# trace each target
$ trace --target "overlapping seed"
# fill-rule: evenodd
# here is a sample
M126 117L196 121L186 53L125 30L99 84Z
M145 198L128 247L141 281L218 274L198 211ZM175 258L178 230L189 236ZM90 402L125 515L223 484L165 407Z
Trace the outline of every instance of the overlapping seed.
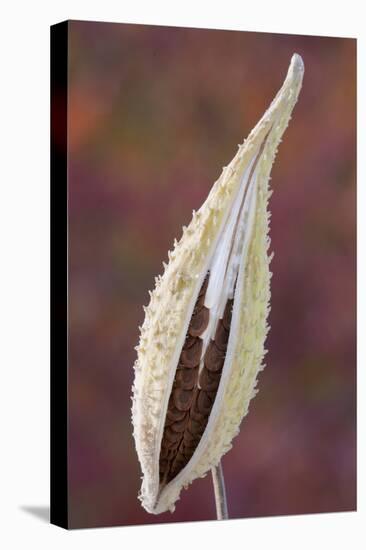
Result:
M169 401L161 447L159 466L161 483L167 483L177 475L185 466L192 456L205 430L216 395L220 380L229 335L233 300L228 300L223 317L218 323L214 340L210 341L203 359L203 367L199 376L199 367L201 359L203 342L200 337L207 327L209 320L209 311L204 305L205 294L207 289L209 275L207 275L200 291L192 316L180 357Z

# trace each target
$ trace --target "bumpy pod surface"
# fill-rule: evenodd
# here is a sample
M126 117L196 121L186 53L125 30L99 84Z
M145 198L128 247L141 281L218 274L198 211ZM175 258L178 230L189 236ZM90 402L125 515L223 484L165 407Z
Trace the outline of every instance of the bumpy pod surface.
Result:
M238 434L241 421L248 411L249 402L256 392L257 373L263 368L264 344L268 329L267 320L270 296L269 245L269 176L278 145L287 126L301 87L304 69L301 57L294 53L285 81L268 109L213 186L206 200L183 231L181 239L168 254L169 259L162 276L157 278L140 332L133 389L132 418L136 448L143 475L140 497L143 506L148 512L156 514L169 510L173 511L182 488L188 486L195 478L204 476L231 447L233 438Z

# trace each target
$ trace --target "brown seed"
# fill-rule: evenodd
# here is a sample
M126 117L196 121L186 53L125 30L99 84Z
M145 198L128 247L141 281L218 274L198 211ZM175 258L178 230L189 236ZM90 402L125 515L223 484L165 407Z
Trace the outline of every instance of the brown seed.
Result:
M186 415L185 411L178 410L174 405L174 403L170 403L170 405L167 411L167 416L166 418L170 420L170 419L174 422L182 420Z
M177 371L174 384L178 387L183 389L192 390L195 386L197 381L198 375L198 367L194 368L195 369L189 368L183 368Z
M203 342L200 338L196 338L196 342L188 349L183 349L181 355L180 359L180 363L186 367L190 368L194 368L195 366L199 365L201 357L202 348Z
M172 471L178 469L178 471L185 465L186 461L184 458L181 446L178 451L176 456L172 463Z
M170 451L167 447L162 447L160 453L160 461L163 460L168 459L168 458Z
M209 415L210 411L211 411L212 405L211 399L210 399L205 391L201 390L198 396L197 403L198 408L201 413L205 415Z
M197 299L197 301L194 307L193 314L194 315L196 314L203 308L205 299L205 294L200 294Z
M205 366L201 372L199 380L200 387L205 391L213 391L217 390L220 382L221 376L221 371L213 372L209 371Z
M228 300L225 308L222 321L223 323L224 328L229 331L230 329L232 314L233 300Z
M185 446L183 453L184 458L188 461L187 462L190 460L193 455L194 451L194 449L186 447Z
M204 304L205 296L207 289L209 277L209 274L207 274L203 283L201 287L194 307L193 314L193 315L200 311L202 308Z
M186 349L192 347L195 342L196 342L196 338L190 335L188 331L186 337L184 344L183 349Z
M164 429L164 434L161 448L166 448L173 451L174 449L174 453L176 453L176 449L177 447L178 441L172 441L168 439L166 433Z
M180 433L184 432L185 429L187 424L187 420L185 417L183 420L176 422L171 425L171 430L175 432Z
M216 331L214 340L216 345L220 350L225 351L226 352L229 335L229 331L226 330L222 322L222 320L219 320Z
M221 370L223 366L225 358L225 352L218 349L214 341L211 340L207 348L204 358L204 364L206 368L210 371L216 372Z
M171 427L167 427L164 431L164 438L166 438L169 442L174 443L178 442L181 438L181 434L176 432L171 429Z
M169 419L167 415L166 417L165 422L165 427L171 426L175 421L176 420L174 420L170 418Z
M206 392L208 399L210 399L213 407L213 404L216 398L217 391L215 390L216 391L212 391Z
M194 395L192 391L184 390L179 388L175 388L173 392L173 398L175 406L181 411L187 411L190 409L193 399Z
M202 431L202 425L200 422L196 422L196 421L190 418L188 421L187 429L188 427L188 429L192 435L201 435Z
M184 432L184 436L183 438L185 445L190 446L194 445L195 446L196 446L200 439L197 435L190 433L191 432L187 430Z
M195 337L200 336L204 332L207 327L209 320L209 310L203 305L202 309L193 315L189 328L189 333Z

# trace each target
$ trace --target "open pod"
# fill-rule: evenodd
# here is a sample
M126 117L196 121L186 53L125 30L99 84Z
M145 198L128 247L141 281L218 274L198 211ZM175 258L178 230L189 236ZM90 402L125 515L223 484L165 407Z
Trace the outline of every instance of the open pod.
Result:
M287 126L301 87L304 69L301 57L294 53L284 83L268 109L213 186L206 200L183 231L181 239L168 254L169 262L164 268L164 274L157 279L140 333L133 391L132 417L136 447L143 474L140 498L145 509L154 514L173 510L182 488L218 464L223 454L231 448L233 437L238 434L241 420L247 412L250 400L255 394L257 374L263 368L264 344L268 329L267 322L270 294L269 248L268 227L269 176L278 145Z

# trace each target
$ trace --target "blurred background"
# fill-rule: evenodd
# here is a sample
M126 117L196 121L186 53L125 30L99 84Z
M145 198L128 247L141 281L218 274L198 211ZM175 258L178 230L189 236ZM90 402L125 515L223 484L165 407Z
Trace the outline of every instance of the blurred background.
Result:
M265 370L260 374L257 394L231 451L223 458L230 518L355 510L356 502L356 312L355 297L356 235L355 231L356 171L356 41L349 39L71 21L69 28L69 329L69 509L72 528L215 519L215 509L210 476L195 481L181 496L174 514L149 515L136 499L142 479L132 436L130 399L138 331L151 290L175 238L181 238L181 225L189 223L193 209L198 209L213 184L280 88L293 52L301 54L306 65L303 89L272 170L272 216L272 304Z

